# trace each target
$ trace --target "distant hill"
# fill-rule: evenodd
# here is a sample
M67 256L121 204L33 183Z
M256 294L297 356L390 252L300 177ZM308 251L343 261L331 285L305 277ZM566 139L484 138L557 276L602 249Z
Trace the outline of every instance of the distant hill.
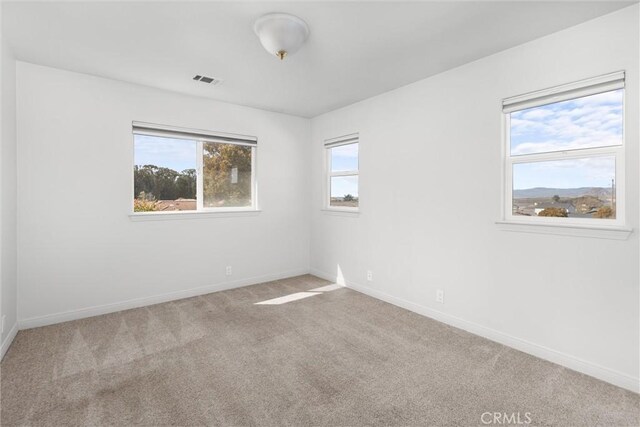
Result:
M571 198L589 195L599 198L611 198L611 188L595 187L569 188L553 188L537 187L537 188L514 190L513 193L513 197L518 199L525 198L550 198L556 195L562 198Z

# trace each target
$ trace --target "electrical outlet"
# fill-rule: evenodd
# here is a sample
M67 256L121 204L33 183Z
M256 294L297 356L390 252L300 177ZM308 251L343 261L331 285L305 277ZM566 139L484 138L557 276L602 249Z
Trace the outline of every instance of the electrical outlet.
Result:
M368 270L367 273L367 281L373 281L373 275L372 271Z
M440 289L439 288L436 292L436 302L440 303L444 303L444 291Z
M226 274L227 276L231 276L232 274L232 268L231 266L227 266L226 269Z

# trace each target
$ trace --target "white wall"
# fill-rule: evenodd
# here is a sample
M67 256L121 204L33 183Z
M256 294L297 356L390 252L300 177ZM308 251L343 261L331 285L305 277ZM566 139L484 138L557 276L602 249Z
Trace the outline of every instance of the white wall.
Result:
M639 243L637 230L625 241L506 232L499 229L501 172L501 98L622 69L627 70L627 219L632 228L639 228L638 186L638 5L342 109L309 120L18 62L18 236L19 318L21 327L30 327L218 289L306 272L309 268L326 277L341 277L357 289L629 388L637 388L639 352ZM130 121L136 120L259 136L258 160L261 214L251 216L139 222L130 221L132 148ZM361 215L354 216L321 212L322 140L359 131L361 138ZM12 166L10 159L12 132L3 125L2 198L2 230L11 230ZM2 309L6 314L5 257L13 233L2 233ZM12 114L10 98L5 98L5 65L3 69L3 116ZM435 289L445 289L444 305L434 302ZM225 278L224 266L233 265L234 276ZM374 282L366 282L366 270L374 271Z
M306 119L217 102L40 66L18 62L18 191L19 315L21 327L35 326L203 292L307 272L309 267L308 187L310 121ZM133 120L257 136L259 140L257 158L260 214L235 217L135 222L131 220L133 150L131 124ZM226 265L233 266L233 276L225 277Z
M639 242L637 230L625 241L502 231L495 223L501 213L501 98L620 70L627 70L626 124L627 184L626 190L628 225L638 230L638 157L638 70L638 5L620 11L319 117L312 120L313 174L311 271L329 277L343 277L351 286L387 300L629 388L638 389L639 341ZM360 216L330 214L320 210L322 202L322 144L325 139L360 131ZM445 290L445 304L435 303L436 288ZM366 270L373 270L374 282L366 282Z
M0 83L0 126L1 130L0 155L0 316L5 316L4 329L0 338L0 358L4 355L17 331L17 240L16 230L17 226L16 149L16 63L9 45L2 39L1 44L0 72L1 76Z

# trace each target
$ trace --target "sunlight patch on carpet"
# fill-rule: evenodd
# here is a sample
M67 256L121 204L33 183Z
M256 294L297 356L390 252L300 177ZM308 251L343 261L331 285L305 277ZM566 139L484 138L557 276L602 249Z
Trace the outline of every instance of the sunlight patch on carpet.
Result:
M276 298L256 303L254 305L278 305L298 300L321 294L320 292L299 292L295 293L281 297Z

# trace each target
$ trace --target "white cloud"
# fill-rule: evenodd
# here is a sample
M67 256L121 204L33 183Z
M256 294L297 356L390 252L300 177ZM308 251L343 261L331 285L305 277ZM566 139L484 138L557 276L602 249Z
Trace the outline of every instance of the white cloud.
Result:
M540 108L536 108L538 109L533 109L529 110L522 114L522 118L526 120L535 120L545 118L549 116L555 114L550 109Z
M621 90L543 106L512 113L511 118L511 151L513 155L557 151L604 146L619 145L622 141L622 109L621 105L622 95Z

